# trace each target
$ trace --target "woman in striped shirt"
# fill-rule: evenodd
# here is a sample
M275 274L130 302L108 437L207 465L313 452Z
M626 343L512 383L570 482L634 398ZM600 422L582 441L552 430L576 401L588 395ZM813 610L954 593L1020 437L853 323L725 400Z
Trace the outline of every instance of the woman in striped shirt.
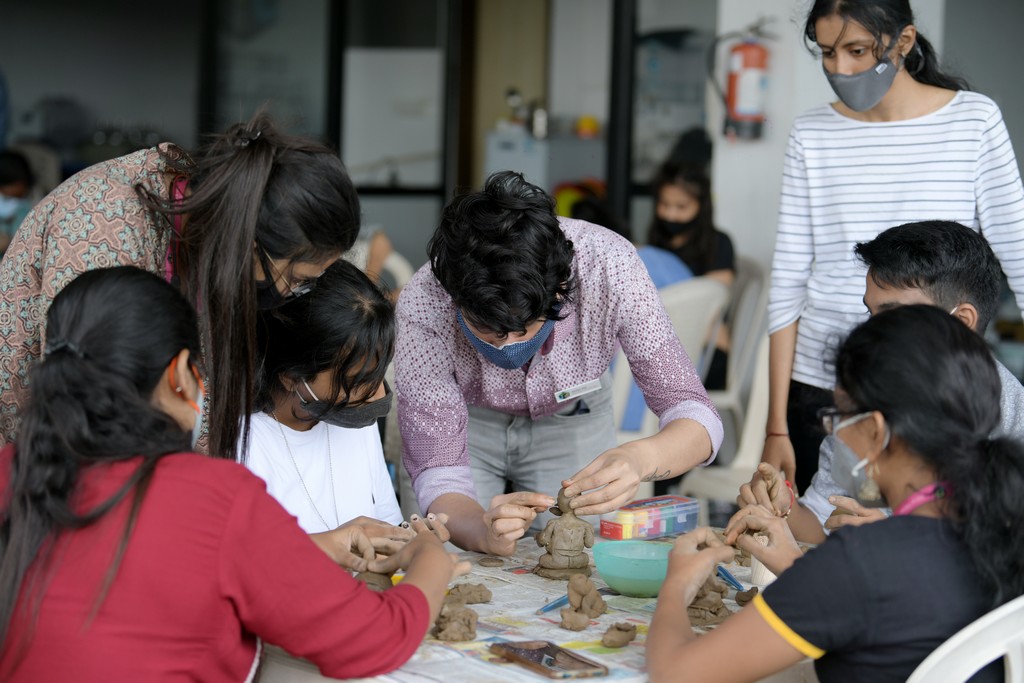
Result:
M805 39L821 54L823 70L840 101L804 112L794 123L786 153L769 306L771 342L771 395L763 460L780 468L801 491L807 488L817 468L818 450L824 435L815 421L816 410L829 403L833 372L826 359L828 345L868 316L863 303L865 269L852 253L854 243L870 240L891 225L928 219L956 221L980 231L992 245L1020 305L1024 300L1024 243L1020 238L1024 217L1024 193L1015 157L999 108L990 98L968 91L965 82L941 72L933 46L916 30L908 0L816 0L805 23Z

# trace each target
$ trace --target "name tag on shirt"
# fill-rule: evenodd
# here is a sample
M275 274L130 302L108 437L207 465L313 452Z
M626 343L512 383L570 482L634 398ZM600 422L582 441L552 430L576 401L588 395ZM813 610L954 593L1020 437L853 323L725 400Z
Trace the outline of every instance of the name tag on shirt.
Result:
M555 396L556 402L561 403L591 393L600 389L602 384L599 378L562 390L556 391Z

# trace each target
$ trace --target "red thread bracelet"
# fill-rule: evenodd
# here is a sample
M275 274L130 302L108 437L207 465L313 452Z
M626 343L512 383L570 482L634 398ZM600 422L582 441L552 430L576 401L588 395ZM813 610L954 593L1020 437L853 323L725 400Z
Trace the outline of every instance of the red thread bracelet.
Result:
M766 438L775 437L789 437L789 433L777 432L767 432L766 434Z
M796 503L796 495L791 482L788 479L783 481L785 485L789 491L791 496L791 502L789 508L783 516L784 519L787 519Z

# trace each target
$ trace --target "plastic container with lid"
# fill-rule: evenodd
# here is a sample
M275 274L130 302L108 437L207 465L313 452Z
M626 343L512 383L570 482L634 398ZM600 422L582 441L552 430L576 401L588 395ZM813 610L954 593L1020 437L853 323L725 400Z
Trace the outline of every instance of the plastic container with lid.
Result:
M602 515L600 522L600 536L616 540L655 538L681 534L696 528L699 510L699 501L691 498L671 495L667 495L635 501L624 506L615 511Z

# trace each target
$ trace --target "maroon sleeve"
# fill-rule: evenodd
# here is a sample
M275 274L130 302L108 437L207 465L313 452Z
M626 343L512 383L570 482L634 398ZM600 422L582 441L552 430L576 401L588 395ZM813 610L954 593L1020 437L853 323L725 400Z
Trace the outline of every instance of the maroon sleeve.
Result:
M226 596L234 602L242 624L254 634L316 664L324 675L340 678L368 677L392 671L406 662L418 648L429 626L429 605L419 588L402 584L383 594L372 592L329 559L301 530L294 519L265 490L261 481L249 477L236 499L223 539L220 563L220 584Z

